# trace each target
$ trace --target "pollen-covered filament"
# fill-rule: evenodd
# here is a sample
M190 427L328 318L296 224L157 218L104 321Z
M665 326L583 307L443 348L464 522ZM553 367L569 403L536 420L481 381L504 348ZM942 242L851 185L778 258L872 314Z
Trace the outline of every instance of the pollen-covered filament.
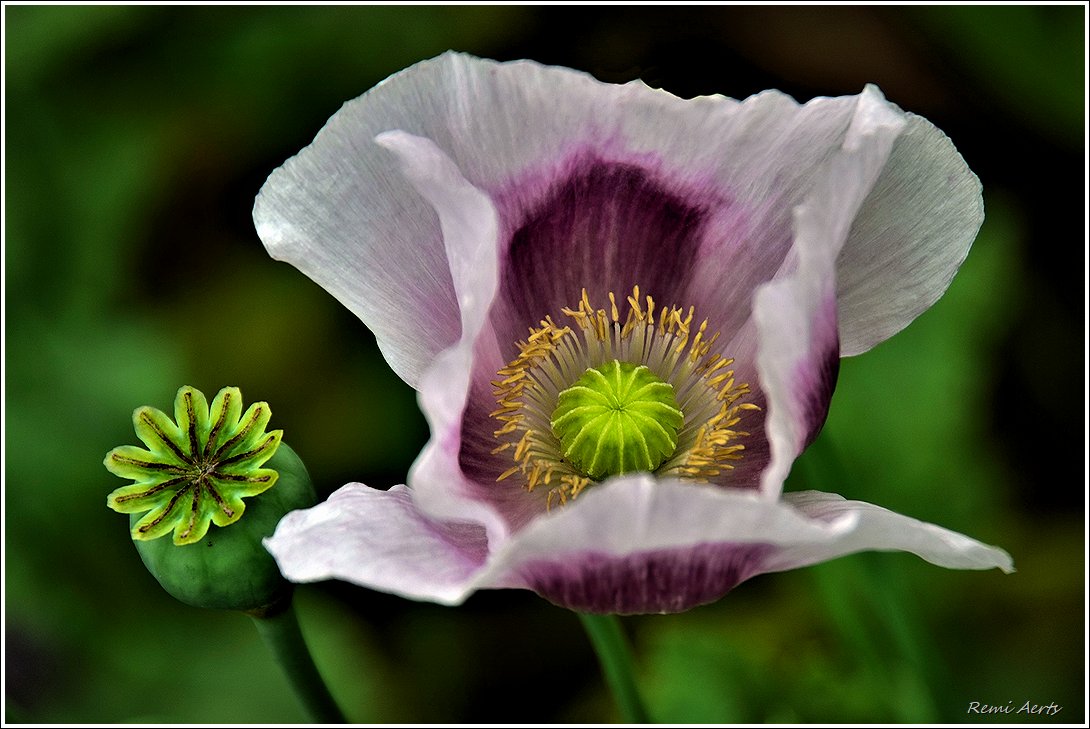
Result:
M748 384L735 382L731 360L711 351L719 335L707 336L707 319L693 327L694 308L657 307L650 295L641 301L639 288L635 286L623 318L613 293L609 292L609 310L592 307L585 288L577 308L561 310L570 322L561 327L548 315L517 346L520 354L499 372L493 384L498 407L490 414L503 424L494 432L499 444L492 453L508 452L514 463L497 477L501 481L519 474L527 490L548 486L547 506L572 500L591 484L622 473L641 471L705 482L719 476L742 457L744 431L735 430L745 411L759 408L741 399L751 391Z

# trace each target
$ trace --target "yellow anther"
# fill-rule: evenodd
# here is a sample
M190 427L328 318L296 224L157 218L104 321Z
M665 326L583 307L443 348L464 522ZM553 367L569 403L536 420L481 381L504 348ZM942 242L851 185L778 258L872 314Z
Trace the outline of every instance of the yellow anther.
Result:
M597 336L600 341L604 341L607 337L608 321L604 310L598 310L595 322Z
M514 431L517 427L518 421L514 420L510 420L500 429L494 432L494 437L500 437L500 436Z
M685 332L688 332L691 323L694 317L695 313L695 307L690 306L689 310L685 319L682 325Z
M519 441L515 448L514 459L517 460L521 460L526 453L529 447L531 438L533 431L527 430Z
M528 477L528 485L531 489L538 483L540 474L542 469L542 464L541 460L534 462L532 470Z
M695 419L678 430L677 451L659 466L656 472L705 483L732 468L745 449L737 440L749 434L735 428L744 412L760 409L754 404L740 400L751 391L748 385L736 382L731 359L711 351L720 333L708 335L709 319L694 327L696 307L660 306L637 285L620 303L614 292L607 292L609 307L595 308L585 287L581 289L577 305L559 310L566 320L562 327L550 312L528 331L528 337L515 343L516 357L499 370L491 384L497 405L490 415L503 425L493 435L500 441L491 454L508 453L512 464L497 480L520 474L523 487L531 492L543 483L548 486L545 505L566 504L595 483L561 455L559 441L549 421L560 392L586 371L611 359L642 364L687 394L686 417Z
M728 371L706 380L708 384L713 387L717 387L721 383L729 379L733 382L733 371Z

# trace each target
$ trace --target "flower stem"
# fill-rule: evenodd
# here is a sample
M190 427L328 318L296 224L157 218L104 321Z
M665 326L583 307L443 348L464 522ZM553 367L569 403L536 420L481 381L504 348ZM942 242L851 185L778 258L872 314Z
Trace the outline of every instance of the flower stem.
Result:
M614 615L595 615L580 613L579 616L588 634L600 661L607 682L613 694L625 723L636 724L648 724L650 720L634 679L632 655L618 618Z
M329 691L313 661L302 634L292 601L289 596L285 602L266 611L249 612L258 631L286 675L314 723L346 723L346 719Z

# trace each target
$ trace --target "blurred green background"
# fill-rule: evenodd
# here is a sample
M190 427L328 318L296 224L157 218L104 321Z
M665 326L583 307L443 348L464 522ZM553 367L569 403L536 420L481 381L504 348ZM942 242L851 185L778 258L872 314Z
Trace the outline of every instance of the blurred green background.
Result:
M352 479L383 487L399 482L428 436L412 391L389 371L364 327L300 272L266 257L249 218L254 195L270 171L306 144L334 111L394 71L452 48L502 60L526 58L588 70L607 82L642 78L682 96L719 93L739 98L773 86L801 99L858 92L867 81L948 132L984 185L988 220L949 294L901 335L844 365L822 446L838 458L846 480L814 485L928 520L1008 549L1018 573L946 571L902 554L864 554L799 571L757 577L718 603L676 616L627 618L653 716L669 722L992 722L966 711L970 702L1062 704L1052 722L1085 722L1084 381L1084 7L1062 7L169 7L6 7L5 396L5 720L15 722L291 722L305 719L246 617L186 608L167 597L142 567L127 535L126 518L105 509L105 494L122 484L100 465L107 449L134 441L130 413L142 403L168 409L178 386L240 386L247 400L266 399L324 495ZM417 603L331 582L298 590L302 624L351 719L361 722L606 722L617 718L577 619L526 591L478 593L459 609Z

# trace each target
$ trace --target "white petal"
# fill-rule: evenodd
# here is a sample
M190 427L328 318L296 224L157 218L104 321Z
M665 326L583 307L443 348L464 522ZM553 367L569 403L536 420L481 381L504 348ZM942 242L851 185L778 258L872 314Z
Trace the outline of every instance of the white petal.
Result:
M777 497L793 462L823 425L836 377L838 358L835 263L857 211L884 166L894 140L902 129L903 119L886 104L875 87L868 87L861 95L841 152L830 160L806 201L795 209L795 241L781 277L761 287L755 296L754 317L758 332L758 369L760 385L768 400L765 427L772 459L762 475L761 491L771 498Z
M1005 551L935 525L919 521L864 502L846 500L841 496L813 491L786 493L783 501L811 518L836 522L848 516L857 519L857 526L834 540L818 544L785 547L769 558L765 571L780 571L817 563L855 552L875 550L910 552L935 565L956 569L982 569L999 568L1008 574L1014 570L1011 558Z
M910 551L941 567L1013 571L1007 553L936 526L898 515L876 506L817 492L790 493L781 501L769 501L752 494L687 483L657 481L645 474L617 478L583 493L578 499L541 517L491 550L483 526L465 521L439 522L422 514L403 485L384 492L353 483L337 491L322 505L288 514L265 543L287 578L298 583L335 578L414 599L457 605L481 588L527 588L571 609L601 612L676 612L719 598L740 582L756 574L791 569L866 550Z
M397 154L403 170L418 192L432 207L438 216L453 285L457 297L462 329L480 330L496 287L497 265L498 222L496 212L489 197L466 181L454 163L429 138L417 137L396 129L378 135L375 142Z
M645 474L617 478L584 492L574 501L538 518L495 550L486 569L473 579L470 589L493 587L523 587L534 590L556 604L580 611L626 613L676 612L718 599L744 579L760 571L765 555L777 544L795 545L831 542L855 525L852 517L828 522L808 519L783 504L758 498L755 494L690 483L658 481Z
M854 526L854 518L818 522L804 518L790 508L758 497L751 492L726 489L709 485L657 479L647 474L635 474L611 479L584 492L576 499L540 518L518 533L517 542L506 545L499 560L489 567L498 569L503 561L553 556L590 550L617 555L646 550L663 549L711 541L790 544L829 540Z
M460 311L460 332L458 340L434 359L419 381L420 404L428 420L432 437L408 476L416 505L433 518L469 520L486 525L493 540L503 537L508 527L486 499L473 498L478 485L467 481L458 465L462 415L469 389L475 341L486 323L486 317L497 287L497 217L489 197L463 179L457 167L431 140L394 130L378 135L377 142L397 155L408 179L438 214Z
M450 53L399 72L340 110L307 148L271 176L255 205L255 223L272 256L293 262L356 313L372 330L395 371L415 386L433 357L457 338L457 305L439 226L431 209L411 191L371 139L391 128L433 140L472 184L503 201L502 219L515 227L563 174L574 155L591 155L611 163L635 165L695 200L713 203L703 252L725 260L695 272L697 289L719 290L718 306L704 309L724 333L734 332L748 317L748 296L739 296L773 275L790 247L790 209L801 201L818 173L841 145L856 105L854 98L816 99L802 107L775 91L739 102L718 95L684 100L636 81L625 85L602 84L586 74L525 61L502 64ZM848 353L860 350L901 327L940 294L966 250L965 235L943 231L973 229L971 175L961 164L948 164L952 149L930 125L914 118L910 138L898 147L893 164L867 205L843 260L843 333ZM883 307L869 305L888 280L900 282L894 300ZM875 240L899 259L888 266L876 252ZM946 247L946 238L957 238L962 247ZM923 244L927 255L914 253Z
M784 501L771 501L752 494L692 484L659 481L640 475L619 478L583 493L577 500L532 523L495 551L486 569L473 579L469 589L488 587L526 587L565 607L594 612L676 612L716 599L752 575L804 566L863 550L895 550L911 552L939 566L961 569L1013 568L1007 553L934 525L926 524L862 502L849 502L836 495L811 492L786 494Z
M350 484L333 493L328 500L310 509L291 512L282 519L273 536L263 541L286 578L295 582L309 582L330 579L339 579L410 598L454 604L464 599L465 586L482 565L486 557L487 543L483 528L476 524L452 522L442 523L432 521L421 515L412 502L410 492L402 485L384 492L358 484Z
M862 207L838 262L838 295L842 354L846 356L862 353L905 327L944 293L967 254L984 218L981 185L944 133L922 118L908 113L906 129L897 140L885 168Z
M415 599L457 604L479 588L540 588L553 569L577 571L560 590L580 589L588 575L578 571L586 567L594 579L603 580L602 559L606 559L605 571L628 583L628 603L608 607L623 612L674 612L719 597L747 577L761 570L768 545L811 545L836 540L854 527L856 516L825 520L809 520L792 508L745 493L688 483L657 482L647 474L618 478L582 494L576 501L542 516L501 544L494 543L489 555L484 528L469 522L440 523L422 514L406 488L398 486L385 493L355 483L338 490L323 504L287 515L266 544L288 579L298 582L337 579ZM682 570L664 594L648 582L669 573L674 566ZM591 584L589 599L610 602L626 596L599 594ZM647 572L650 563L658 565L658 577ZM592 610L597 603L570 606Z
M273 258L291 263L339 300L371 329L385 358L397 374L414 387L428 362L458 337L458 308L437 215L399 172L391 155L373 142L374 135L388 128L380 116L353 113L349 103L327 124L313 143L272 173L257 198L253 214L257 232Z

